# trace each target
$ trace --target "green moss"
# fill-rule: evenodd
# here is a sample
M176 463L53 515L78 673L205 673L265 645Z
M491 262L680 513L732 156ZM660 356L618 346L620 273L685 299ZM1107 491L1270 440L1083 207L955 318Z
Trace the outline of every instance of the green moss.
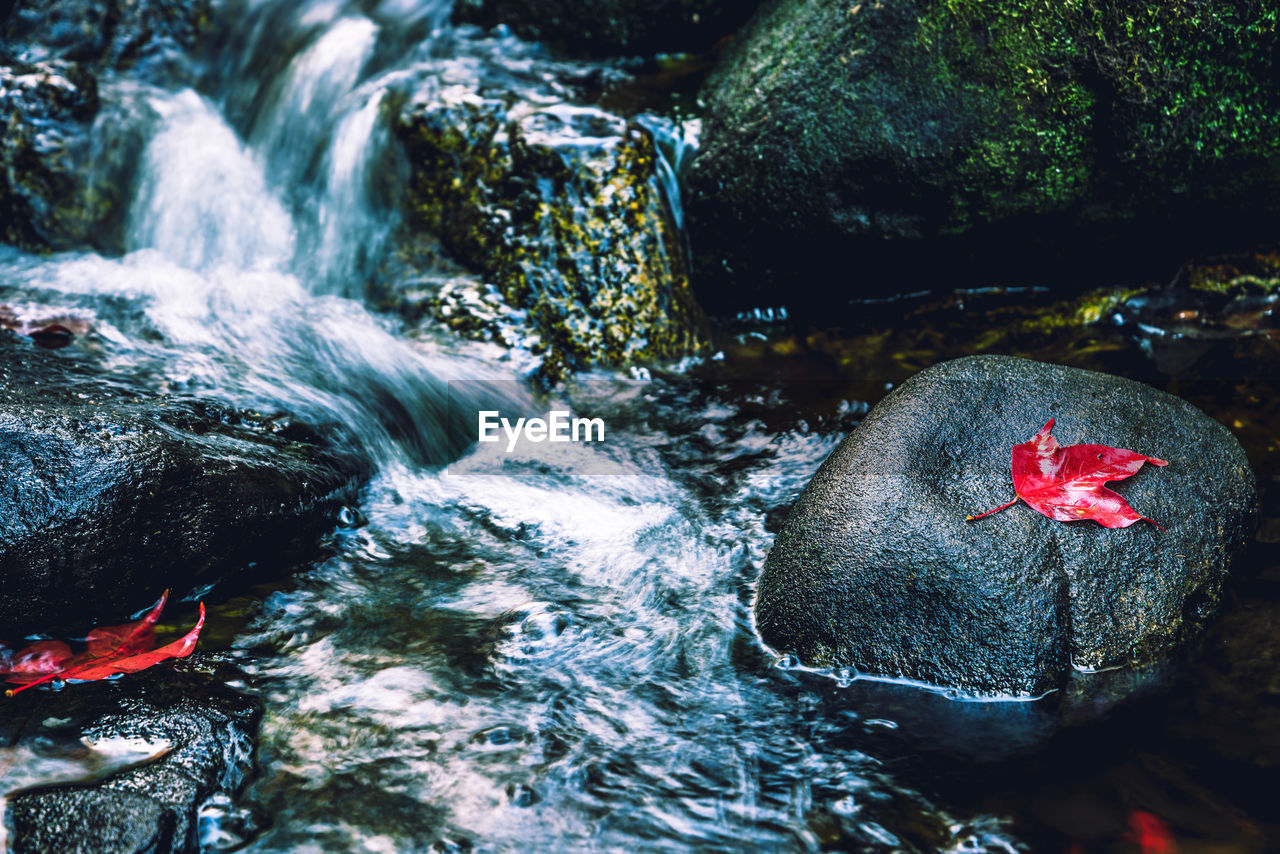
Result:
M933 5L920 19L914 42L928 58L922 76L948 89L957 102L968 104L975 123L968 144L958 149L952 167L956 190L947 231L962 231L976 220L998 220L1032 206L1042 209L1066 208L1089 191L1092 158L1089 150L1097 96L1070 73L1081 46L1067 21L1079 12L1080 2L1049 0L1015 0L994 4L968 0L951 0Z
M1237 297L1251 294L1270 295L1280 293L1280 278L1266 278L1253 275L1240 275L1225 281L1219 281L1209 278L1192 280L1191 286L1193 290L1222 294L1231 297Z
M1232 297L1254 294L1269 295L1280 292L1280 251L1272 250L1243 254L1229 257L1204 259L1185 266L1179 275L1192 290L1226 295Z
M1008 273L992 272L1002 282L1035 280L1038 262L1093 271L1121 252L1167 254L1192 243L1201 252L1243 233L1242 243L1255 243L1266 223L1280 217L1280 7L1257 0L1188 0L1124 3L1101 0L778 0L764 5L706 83L703 143L687 174L687 207L699 281L708 304L767 300L770 284L805 287L857 248L891 268L913 260L915 241L941 239L942 252L1001 253Z
M1004 0L994 3L971 0L950 0L928 5L915 36L917 47L931 57L927 77L955 90L957 101L978 104L981 129L957 154L955 177L958 187L951 227L959 231L978 218L997 219L1030 208L1041 212L1069 208L1085 198L1098 178L1115 177L1126 190L1172 183L1186 175L1224 162L1275 159L1280 122L1273 76L1278 11L1247 2L1217 3L1202 2L1119 4L1088 0Z

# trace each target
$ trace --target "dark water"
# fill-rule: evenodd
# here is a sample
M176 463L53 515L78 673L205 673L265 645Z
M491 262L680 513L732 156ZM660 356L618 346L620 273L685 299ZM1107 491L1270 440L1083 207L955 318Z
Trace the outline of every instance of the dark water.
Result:
M1145 815L1167 827L1180 851L1251 852L1280 848L1272 801L1280 752L1280 517L1276 345L1266 313L1221 335L1170 321L1178 312L1136 303L1092 324L1030 325L1058 297L1038 290L947 293L835 309L821 326L765 313L721 324L718 358L644 376L596 374L563 392L567 402L608 416L609 449L542 463L519 475L453 473L442 465L449 381L488 381L518 390L528 358L427 327L407 338L399 320L370 312L361 299L399 225L379 175L396 167L382 106L426 74L517 81L539 54L507 37L450 28L447 3L259 2L224 4L223 31L186 89L115 78L104 85L103 157L116 137L145 138L124 256L0 254L2 301L34 313L54 306L91 324L76 353L162 386L348 425L377 464L377 474L320 563L290 578L213 589L206 645L235 661L266 708L259 754L262 772L239 804L214 804L205 824L208 851L229 845L223 814L251 815L251 851L668 850L1136 851ZM1264 491L1264 524L1221 623L1149 696L1101 721L1036 740L1037 703L967 703L914 689L808 672L759 645L749 617L755 579L778 523L820 462L893 384L943 358L979 351L1020 353L1131 376L1184 395L1233 428L1248 448ZM657 111L644 120L659 128L672 103L642 81L595 94L617 109ZM627 474L593 474L602 454ZM666 148L697 136L694 122Z

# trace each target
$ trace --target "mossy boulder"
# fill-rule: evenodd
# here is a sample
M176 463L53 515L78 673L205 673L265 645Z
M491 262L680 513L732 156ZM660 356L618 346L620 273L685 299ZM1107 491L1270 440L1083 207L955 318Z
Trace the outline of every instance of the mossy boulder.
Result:
M28 65L0 66L0 203L0 240L32 249L64 249L92 242L97 216L89 201L85 174L91 157L88 128L98 108L96 77L79 63L56 60Z
M760 634L775 649L815 666L847 669L878 677L912 680L978 695L1031 696L1066 687L1074 673L1161 661L1196 637L1220 608L1224 582L1253 533L1258 503L1254 476L1238 442L1227 429L1183 400L1124 378L1006 356L972 356L939 364L918 374L881 401L820 467L789 514L764 565L755 608ZM1137 511L1158 521L1109 530L1092 521L1065 523L1052 520L1020 503L974 523L965 520L1012 498L1011 447L1030 439L1052 416L1061 445L1095 443L1130 449L1169 461L1165 468L1144 470L1115 488Z
M9 15L0 15L0 32L3 36L0 60L34 62L61 59L79 62L98 68L120 68L167 64L170 55L186 53L196 49L211 20L212 0L110 0L104 2L89 0L17 0Z
M632 0L459 0L454 7L455 20L491 27L503 23L523 38L545 42L574 55L596 56L611 55L652 55L657 53L704 49L745 21L757 4L752 0L654 0L648 3Z
M512 310L527 312L528 324L539 335L543 377L553 382L573 370L594 365L617 366L678 358L705 350L705 321L690 288L682 239L664 198L654 140L645 128L595 108L526 99L469 86L430 82L416 94L395 123L412 168L407 204L412 224L436 236L447 251L485 278ZM446 322L465 325L457 312L476 301L451 302Z
M950 282L1068 278L1105 268L1111 282L1125 275L1118 267L1167 254L1180 263L1195 246L1238 245L1257 234L1273 238L1280 207L1280 11L1256 0L1126 4L1102 1L998 0L915 0L834 4L818 0L775 0L759 9L704 89L707 106L702 146L687 175L688 209L700 294L709 308L760 300L768 284L794 298L790 286L813 293L829 269L846 270L866 288L897 288L910 270L945 271Z

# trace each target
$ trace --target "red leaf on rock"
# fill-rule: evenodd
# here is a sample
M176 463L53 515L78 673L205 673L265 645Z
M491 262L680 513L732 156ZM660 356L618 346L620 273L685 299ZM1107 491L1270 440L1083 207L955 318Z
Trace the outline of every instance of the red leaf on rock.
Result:
M1108 482L1129 478L1148 462L1157 466L1167 466L1167 461L1103 445L1085 444L1061 447L1050 433L1055 419L1051 419L1029 442L1012 446L1012 475L1016 496L1012 502L966 519L973 522L1022 500L1042 514L1058 521L1091 519L1108 528L1124 528L1140 520L1151 522L1163 530L1159 524L1133 510L1123 497L1103 485Z
M67 666L74 657L71 648L63 641L39 641L14 654L5 662L6 680L14 682L21 681L22 674L30 674L33 679L47 673L59 670Z
M86 654L95 658L99 658L146 649L154 643L154 628L166 604L169 591L166 590L149 613L140 620L118 626L98 627L90 631L86 639Z
M194 651L205 619L203 602L199 607L199 617L194 627L182 638L155 649L155 627L170 592L166 590L151 611L140 620L117 626L94 628L87 637L85 651L74 655L68 645L60 641L39 641L11 654L0 657L0 679L21 686L6 692L9 696L38 684L55 680L93 681L124 673L138 672L166 659L186 657Z

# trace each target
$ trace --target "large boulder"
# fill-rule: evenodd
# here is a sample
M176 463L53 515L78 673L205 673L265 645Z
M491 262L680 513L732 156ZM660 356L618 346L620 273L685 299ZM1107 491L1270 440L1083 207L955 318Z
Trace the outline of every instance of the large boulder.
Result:
M1196 635L1219 608L1223 581L1251 535L1257 505L1254 478L1243 452L1230 432L1182 400L1123 378L1010 357L974 356L947 362L921 372L884 399L821 466L781 529L761 575L755 612L765 642L810 664L943 686L978 695L1035 695L1063 686L1074 670L1092 671L1156 660ZM1115 487L1134 507L1166 528L1142 522L1123 529L1106 529L1091 521L1057 523L1020 503L971 524L965 518L1012 499L1010 448L1029 439L1052 416L1061 445L1088 443L1127 448L1169 461L1167 468L1147 468Z
M0 467L6 473L0 486L0 637L14 639L27 632L115 621L151 601L166 587L185 589L246 566L283 567L313 555L322 534L334 526L342 504L351 500L367 470L360 456L340 450L289 419L256 416L210 402L150 393L78 362L73 355L43 351L0 330Z
M602 110L565 103L556 90L503 92L454 67L442 67L440 76L424 81L400 113L395 127L412 168L407 200L411 224L438 237L444 248L490 283L510 309L523 312L540 339L544 377L554 382L572 370L593 365L617 366L677 358L705 351L708 331L689 282L682 238L664 195L658 150L649 130ZM438 318L461 331L490 328L489 322L469 323L470 308L486 304L479 297L469 301L440 301Z
M490 26L504 23L525 39L548 42L567 52L578 55L652 55L657 53L706 48L747 19L756 4L749 0L609 0L460 0L453 11L456 20Z
M908 290L914 273L945 272L947 280L1062 281L1101 269L1112 281L1167 255L1181 263L1193 247L1248 244L1253 234L1272 239L1280 208L1280 64L1280 33L1268 4L1247 0L1125 4L1100 0L1064 4L1028 0L829 3L824 0L775 0L760 9L703 90L707 102L702 147L687 175L689 216L699 296L709 310L778 299L830 301L832 276L858 281L859 289Z

